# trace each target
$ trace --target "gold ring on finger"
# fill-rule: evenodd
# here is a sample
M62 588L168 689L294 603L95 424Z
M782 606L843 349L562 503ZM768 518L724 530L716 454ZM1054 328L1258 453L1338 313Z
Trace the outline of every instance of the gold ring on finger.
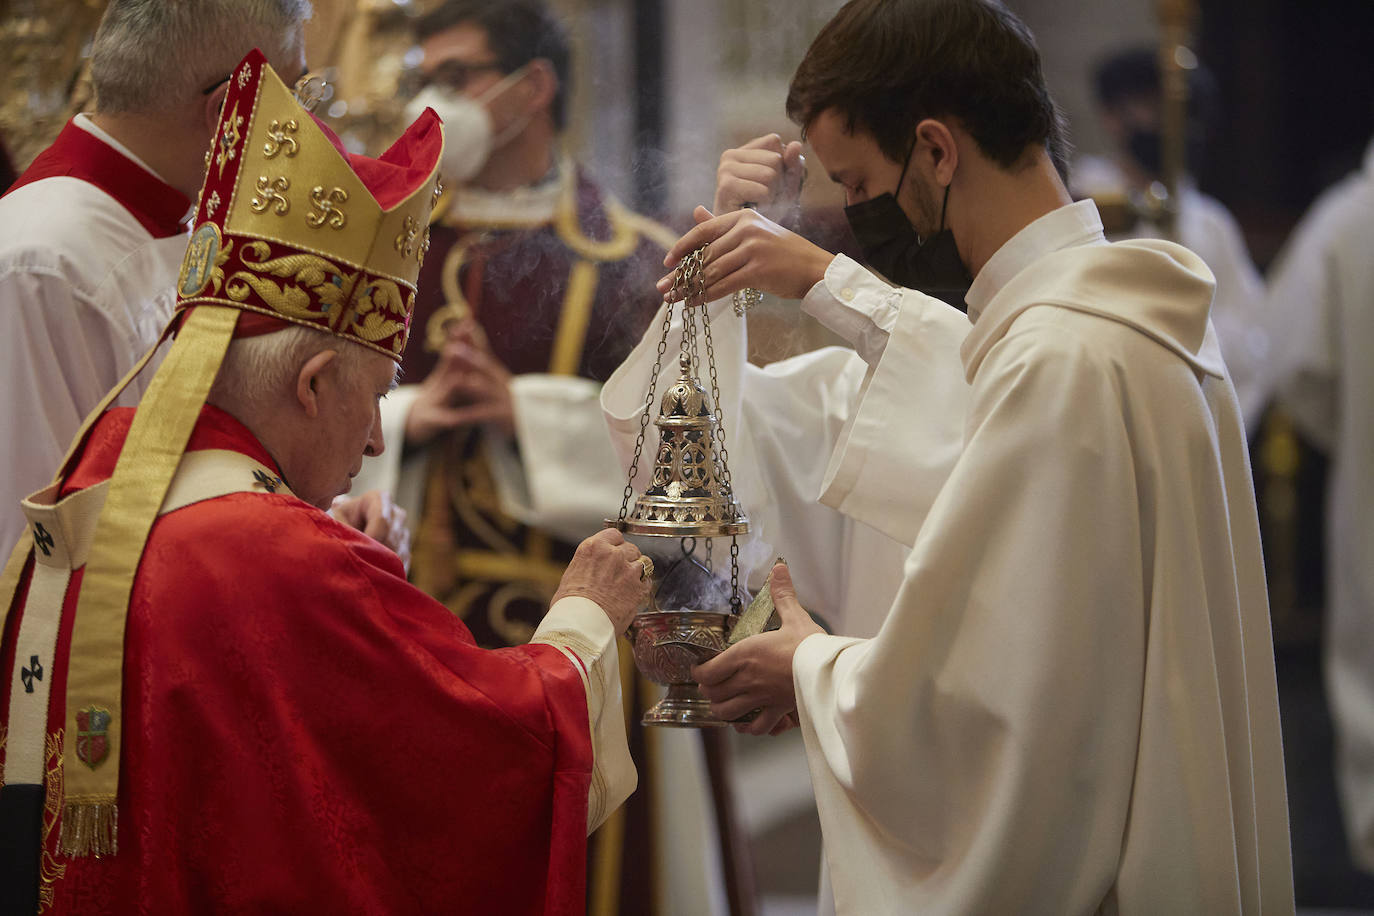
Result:
M636 561L640 566L640 581L644 581L653 575L654 571L654 565L652 559L642 554Z

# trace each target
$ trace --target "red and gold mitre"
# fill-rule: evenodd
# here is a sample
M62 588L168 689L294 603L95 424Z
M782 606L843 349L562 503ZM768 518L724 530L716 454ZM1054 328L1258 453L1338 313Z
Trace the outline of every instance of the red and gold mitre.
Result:
M379 159L348 154L336 137L309 114L273 71L261 53L254 50L233 72L209 158L191 239L178 282L178 311L200 304L224 305L327 331L400 360L408 336L419 269L428 247L428 219L440 189L437 167L443 143L439 117L427 109Z

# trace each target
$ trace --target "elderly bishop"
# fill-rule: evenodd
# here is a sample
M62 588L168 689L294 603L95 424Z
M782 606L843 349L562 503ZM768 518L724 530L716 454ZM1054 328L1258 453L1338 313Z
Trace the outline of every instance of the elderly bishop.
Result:
M379 160L350 155L306 112L256 51L231 76L179 285L174 344L136 409L107 409L119 388L90 417L52 485L24 501L30 531L4 570L0 656L0 908L7 912L139 912L564 913L583 908L586 835L634 789L635 773L626 748L615 641L647 589L638 551L611 531L582 543L530 645L481 650L461 620L407 583L398 557L321 511L349 485L364 456L383 450L378 403L393 385L409 327L423 247L402 245L408 228L428 224L443 141L438 117L427 110Z

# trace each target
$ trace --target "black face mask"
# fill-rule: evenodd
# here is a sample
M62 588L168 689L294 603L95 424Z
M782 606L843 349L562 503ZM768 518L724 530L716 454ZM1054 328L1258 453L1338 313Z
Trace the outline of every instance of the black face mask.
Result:
M866 201L845 207L845 214L866 262L890 281L907 288L914 289L941 300L963 311L968 311L964 298L972 281L959 256L952 232L943 226L949 190L947 185L941 215L940 230L923 242L890 191ZM910 158L910 153L897 183L900 189Z

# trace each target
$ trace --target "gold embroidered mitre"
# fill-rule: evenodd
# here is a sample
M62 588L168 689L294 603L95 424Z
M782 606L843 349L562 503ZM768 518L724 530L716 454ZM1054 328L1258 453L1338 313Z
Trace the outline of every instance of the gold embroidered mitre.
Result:
M379 160L349 155L335 137L309 115L256 51L240 64L230 81L197 210L195 227L178 283L179 310L205 303L224 305L326 330L399 359L408 336L419 267L427 250L429 215L440 190L437 166L442 141L439 119L428 109Z
M61 809L60 849L68 857L117 853L117 795L120 765L138 766L137 760L121 762L124 632L133 583L148 537L231 339L283 328L286 321L334 334L399 360L408 336L417 276L429 242L426 228L439 188L437 169L443 142L439 118L427 109L378 160L352 155L304 109L256 50L235 68L215 135L189 247L178 282L178 310L164 335L175 332L175 341L139 403L107 489L91 539L72 626L63 727L53 734L62 746L60 779L47 779L48 806ZM28 536L14 551L0 578L0 629L36 541ZM152 356L153 349L86 419L53 483L59 484L74 462L89 428Z

